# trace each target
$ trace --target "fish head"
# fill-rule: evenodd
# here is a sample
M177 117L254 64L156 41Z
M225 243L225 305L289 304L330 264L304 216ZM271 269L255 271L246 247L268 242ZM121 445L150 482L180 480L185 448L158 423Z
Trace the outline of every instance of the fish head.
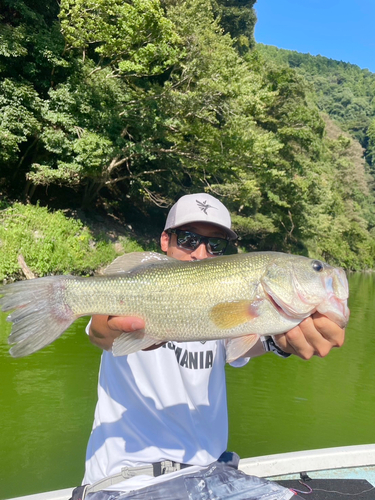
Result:
M347 301L349 293L347 277L343 269L333 267L319 260L294 255L280 254L269 265L261 281L264 291L270 300L281 313L289 317L303 319L317 311L326 316L340 326L345 327L349 318L349 312Z

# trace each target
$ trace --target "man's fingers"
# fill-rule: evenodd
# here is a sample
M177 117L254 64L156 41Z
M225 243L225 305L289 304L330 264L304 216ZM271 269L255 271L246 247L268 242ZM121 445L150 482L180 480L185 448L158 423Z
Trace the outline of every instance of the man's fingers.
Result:
M286 352L294 354L304 359L309 359L314 355L321 357L325 357L333 347L339 347L343 344L345 336L345 330L341 328L335 323L319 313L315 313L313 316L305 319L297 326L286 333L276 337L275 340L279 347Z
M144 321L138 317L133 317L109 316L107 324L110 329L115 330L122 332L130 332L143 329L145 325Z
M145 326L145 322L141 318L137 317L126 317L110 316L107 323L110 329L116 332L115 338L124 332L130 333L138 330L142 330ZM162 342L141 350L146 351L153 350L162 347L166 342Z
M283 351L294 354L304 359L310 359L316 352L315 350L316 336L320 334L314 330L312 319L307 317L303 322L286 333L275 337L276 342Z
M325 339L331 343L333 347L340 347L343 345L345 338L345 330L322 314L316 312L312 317L315 328Z

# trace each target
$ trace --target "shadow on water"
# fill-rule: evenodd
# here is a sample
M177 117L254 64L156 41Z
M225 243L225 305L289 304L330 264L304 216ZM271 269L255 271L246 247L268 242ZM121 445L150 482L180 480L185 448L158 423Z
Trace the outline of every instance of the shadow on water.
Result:
M373 427L375 374L373 363L375 355L375 277L370 274L355 274L350 276L350 302L351 315L344 347L333 352L325 359L314 359L307 362L294 358L282 359L270 354L254 360L242 369L227 368L227 376L230 429L229 448L236 451L243 457L314 448L371 443L375 442ZM0 500L17 496L78 485L83 477L85 450L91 428L95 404L100 352L90 344L83 331L88 319L78 320L62 338L38 353L22 359L11 359L6 341L11 326L5 320L6 315L0 314L0 376L3 384L0 393Z

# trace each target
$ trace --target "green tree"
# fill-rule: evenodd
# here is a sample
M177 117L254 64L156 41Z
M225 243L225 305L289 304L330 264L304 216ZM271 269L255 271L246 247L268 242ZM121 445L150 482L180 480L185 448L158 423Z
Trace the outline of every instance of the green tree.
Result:
M213 9L215 14L218 18L221 26L226 34L229 32L234 41L234 45L241 55L244 55L250 51L255 45L254 34L254 30L256 22L256 14L253 7L257 0L212 0Z
M249 158L256 158L255 151L266 151L267 135L258 131L253 117L254 113L262 114L268 91L261 88L261 79L250 72L247 65L242 61L233 47L231 37L223 34L207 0L177 3L168 7L168 23L160 24L159 31L174 26L174 33L165 31L164 36L179 43L178 58L174 60L173 71L163 72L155 78L153 69L147 77L143 74L150 66L147 57L140 75L121 70L133 56L113 39L106 38L107 28L105 22L93 39L106 39L96 48L91 59L89 50L73 75L63 84L50 91L47 111L44 115L47 124L40 136L44 154L39 155L41 161L34 164L28 177L34 184L65 183L73 187L85 187L85 203L91 203L103 187L119 190L135 200L146 197L162 204L188 186L206 185L215 180L237 175L233 164L249 164ZM86 34L74 29L75 46L83 46L86 39L92 35L89 20L82 25L89 27ZM111 47L106 53L105 64L101 58L108 39ZM90 9L89 14L95 20L97 12Z
M368 142L366 153L366 158L369 164L372 168L372 172L374 172L375 162L375 119L373 119L370 125L367 130Z
M337 121L344 130L349 132L366 148L368 140L367 130L371 120L375 115L374 99L375 91L375 75L367 70L363 70L355 65L334 60L319 56L312 56L308 54L303 54L274 47L258 44L257 49L266 58L282 65L286 65L297 70L301 74L311 83L314 90L314 97L319 108Z
M4 0L0 18L0 69L1 81L0 114L1 118L0 131L0 165L2 182L10 192L17 192L20 186L25 187L25 174L30 168L30 161L36 154L39 135L43 125L43 104L50 88L63 81L69 71L69 63L62 55L65 42L60 32L57 20L58 5L50 0L42 5L32 0Z
M55 186L65 186L66 192L78 194L65 199L59 194L55 203L61 208L70 207L79 199L84 207L100 206L154 219L182 193L206 190L221 196L230 209L243 249L285 250L320 257L353 269L369 267L374 263L373 228L375 224L371 181L363 163L361 146L331 121L322 117L321 110L329 108L330 115L350 122L351 132L365 118L370 121L374 107L370 97L371 78L349 66L341 66L324 58L306 58L301 54L271 50L273 60L261 50L243 51L239 45L241 35L248 38L250 48L253 25L253 1L235 2L204 0L136 0L123 3L118 0L62 0L60 11L48 2L44 10L29 0L7 0L8 11L4 15L0 43L1 98L0 154L1 188L12 198L20 197L23 190L33 203L40 198L49 203L44 191L52 192ZM372 151L372 127L356 128L356 135L367 134L368 151ZM333 75L337 83L332 87L326 75Z
M61 29L66 41L68 49L81 49L84 58L91 48L97 56L97 70L108 65L112 68L115 77L117 73L133 76L148 76L162 73L176 62L179 52L178 45L178 38L169 19L165 16L158 0L133 0L129 3L118 0L62 0L60 13Z

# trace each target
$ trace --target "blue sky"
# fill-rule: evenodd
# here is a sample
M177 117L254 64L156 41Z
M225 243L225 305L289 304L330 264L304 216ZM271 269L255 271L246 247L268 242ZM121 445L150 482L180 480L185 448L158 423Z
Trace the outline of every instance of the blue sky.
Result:
M375 0L258 0L254 7L257 13L258 19L255 30L255 38L257 42L313 55L320 55L337 60L351 63L375 72Z

